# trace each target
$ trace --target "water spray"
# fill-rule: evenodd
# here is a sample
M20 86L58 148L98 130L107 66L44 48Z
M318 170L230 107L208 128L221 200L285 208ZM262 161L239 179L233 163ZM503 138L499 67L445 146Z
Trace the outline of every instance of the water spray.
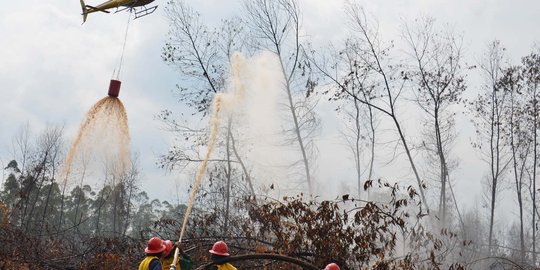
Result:
M70 148L64 161L62 173L61 174L64 179L64 185L66 184L68 176L71 172L73 164L76 160L78 156L89 150L95 155L98 153L89 146L94 144L96 139L103 143L111 142L114 144L109 146L108 150L112 150L115 156L105 153L109 158L113 158L115 167L115 175L120 175L126 172L131 166L130 155L130 139L127 114L123 104L119 98L118 99L121 83L119 80L111 80L108 91L108 95L98 101L90 108L80 126L76 136Z
M222 102L222 94L218 93L214 97L212 117L210 123L210 135L208 141L207 152L203 161L200 165L196 176L196 180L193 186L193 189L190 196L187 209L184 217L179 238L178 242L181 243L192 207L199 187L201 183L207 167L209 158L213 151L218 133L220 121L219 115L221 110ZM176 247L173 261L170 267L170 270L175 270L179 257L179 248Z
M206 155L203 160L198 169L195 182L189 199L187 208L184 216L179 238L178 242L181 242L184 234L191 210L193 206L197 192L207 169L208 161L214 149L220 125L221 112L224 111L230 115L239 112L238 109L244 106L246 96L247 84L251 80L250 76L253 74L249 66L246 58L240 53L235 53L231 58L231 64L229 74L227 93L217 93L214 98L209 130L209 135ZM174 270L179 259L180 249L176 247L173 261L169 270ZM253 193L253 188L251 188Z

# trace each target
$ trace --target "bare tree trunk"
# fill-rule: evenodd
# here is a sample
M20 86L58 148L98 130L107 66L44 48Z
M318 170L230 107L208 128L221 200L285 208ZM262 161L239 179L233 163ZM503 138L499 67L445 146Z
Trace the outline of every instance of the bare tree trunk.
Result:
M247 182L250 189L251 195L256 201L256 197L254 187L249 173L244 163L237 150L234 137L231 133L231 140L233 152L234 153L236 158L240 164Z
M46 165L41 165L40 171L35 179L37 179L41 178L41 179L36 190L36 194L34 200L29 204L31 204L29 213L28 213L26 222L25 227L25 231L28 232L31 226L33 214L36 205L39 199L40 194L44 181L44 166ZM26 208L28 205L28 203L25 207L25 216L26 214Z
M537 209L536 202L536 178L538 159L538 150L537 148L538 144L537 140L538 132L538 104L537 95L536 91L538 90L536 84L534 88L533 99L533 165L532 186L531 190L532 194L532 204L533 208L532 215L532 242L533 266L536 266L537 259L536 246L536 230L537 232L536 219L537 214L536 207Z
M519 211L520 231L520 259L522 264L524 265L526 261L525 253L526 251L525 245L524 230L524 225L523 196L522 191L523 183L523 174L525 170L525 165L526 161L523 159L520 171L520 175L518 177L517 170L518 170L516 161L514 161L514 168L516 180L516 190L517 194Z
M15 159L20 161L20 175L18 181L19 187L23 187L22 183L24 179L27 174L26 169L26 165L28 161L31 149L30 142L30 131L29 124L28 121L25 125L20 127L12 142L12 147L13 155L18 158ZM24 215L20 211L25 200L21 196L21 198L16 204L19 213L17 218L18 226L22 227L24 224ZM10 213L10 217L14 212Z
M115 177L113 173L113 179L114 179L111 186L113 199L113 208L112 210L113 218L112 222L113 228L112 227L113 234L116 233L116 225L118 209L118 201L120 193L119 192L118 187L115 180L116 176Z
M293 121L294 125L294 131L296 135L297 141L301 152L304 169L306 175L306 179L308 187L309 194L313 196L313 189L308 158L305 147L303 139L301 133L297 113L295 109L295 105L293 101L291 88L290 83L290 79L287 75L280 51L279 50L279 46L276 46L278 51L278 57L279 55L281 69L285 79L285 83L289 107Z
M422 202L428 212L429 212L429 208L427 202L424 192L424 187L421 180L420 176L417 170L413 159L403 132L399 123L394 114L392 118L394 122L400 137L412 169L416 178Z
M371 153L369 166L369 170L368 179L372 181L374 167L375 153L375 149L376 135L374 123L374 115L371 107L369 106L368 106L371 135Z
M369 167L368 180L372 180L374 167L375 155L376 132L375 123L375 117L372 106L366 106L368 111L371 136L370 145L371 152L370 156ZM368 100L367 92L363 91L362 92L364 99L364 100ZM367 199L369 200L370 198L370 193L371 189L368 189ZM357 101L358 100L354 99L355 103L355 107Z
M138 167L138 155L132 156L131 168L125 182L126 182L127 197L126 216L125 221L123 225L123 230L121 234L125 236L129 227L131 218L132 203L132 199L137 190L137 186L136 183L138 179L139 175Z
M53 189L53 183L55 182L51 182L51 183L46 199L43 211L43 213L40 224L40 230L41 232L44 224L45 224L45 220L47 215L47 211L50 199L51 194Z
M53 175L52 179L46 199L45 204L43 209L43 213L42 218L40 224L40 230L38 231L42 231L43 229L43 227L46 222L45 222L47 215L47 211L49 204L51 194L53 189L54 179L54 172ZM53 172L54 170L54 165L53 167Z
M446 188L450 183L448 182L449 178L448 167L447 165L443 147L443 143L441 135L441 128L439 122L440 121L439 116L439 109L436 107L434 117L437 149L437 153L439 157L440 175L441 188L439 200L439 213L441 216L441 223L445 226L447 219L447 193Z
M55 182L56 167L55 164L56 157L58 152L55 151L53 156L51 164L52 164L52 176L50 188L48 193L43 211L43 214L41 222L40 231L42 231L43 226L45 223L46 216L51 194L53 189L53 185Z
M490 142L491 174L491 193L489 233L489 239L488 243L489 249L489 253L492 254L493 242L493 232L495 212L496 200L497 187L500 171L500 131L501 125L499 111L499 101L497 97L497 90L493 87L492 98L492 107Z
M359 200L361 197L361 193L362 187L361 178L360 149L360 142L361 136L360 131L361 133L360 124L360 110L359 105L357 100L354 100L355 110L355 152L354 150L356 167L357 179L357 185L358 195L357 193Z
M457 201L455 197L455 193L454 192L451 184L449 182L448 186L452 195L452 199L454 200L454 204L456 208L456 213L457 211L458 216L462 229L463 235L462 239L468 239L464 221L463 220L461 213L458 206Z
M50 144L51 154L51 158L50 162L52 170L51 173L51 182L48 194L47 193L46 201L44 206L42 219L40 225L40 231L42 231L44 226L47 214L47 210L49 205L50 198L54 185L56 181L56 161L59 155L61 144L61 130L57 129L52 129L50 135L46 138L50 139L48 141L51 145Z
M127 201L126 210L126 215L125 220L123 225L122 234L123 235L125 236L129 227L130 223L131 213L132 203L132 199L134 191L134 186L133 188L132 183L130 183L127 185L127 189L128 189L126 201Z
M58 221L58 229L61 230L64 223L63 221L64 215L65 197L65 193L67 185L67 179L68 175L66 174L63 185L61 196L61 202L60 213L60 217Z
M491 254L493 246L493 227L495 216L495 200L497 193L497 184L499 168L499 158L498 160L499 142L500 138L499 137L500 125L496 123L499 121L494 119L497 115L496 112L498 108L496 105L497 101L495 98L495 89L493 89L492 97L491 120L490 146L491 170L491 201L490 205L489 226L489 239L488 237L489 254ZM496 126L497 133L494 133L495 127ZM494 143L497 147L494 151Z
M523 203L522 196L521 192L518 196L519 213L520 217L520 259L522 264L525 264L525 248L524 229L523 209Z
M104 204L104 199L105 201L104 195L105 189L106 188L102 188L101 195L99 199L99 203L100 205L98 206L96 218L95 225L95 233L99 235L100 224L101 214L101 208ZM103 186L105 187L105 185Z
M99 234L100 224L102 208L106 203L105 200L110 196L105 197L105 189L107 185L107 178L108 168L106 165L105 172L105 178L103 182L103 185L99 199L98 203L99 203L97 210L97 213L95 225L95 233L98 234Z
M493 236L495 217L495 212L499 183L512 160L511 155L507 156L508 145L501 142L503 116L507 114L508 105L506 104L507 92L500 88L502 65L504 58L504 49L498 41L494 41L489 46L484 61L480 65L484 71L487 78L485 83L486 91L483 95L478 97L475 102L474 111L478 119L475 123L479 139L483 140L489 150L484 153L487 155L488 160L486 160L489 165L489 189L487 194L489 201L489 219L488 252L491 256L493 252ZM482 140L478 143L482 146Z
M79 194L77 194L77 201L75 210L74 223L73 225L79 224L78 218L80 205L81 199L84 193L83 192L83 182L85 177L86 171L86 165L85 165L82 172L81 179L79 186ZM81 219L82 221L82 216Z
M231 166L230 143L232 135L231 134L231 129L232 121L231 117L229 117L227 127L226 150L227 163L226 176L227 181L226 186L225 197L226 195L226 207L225 211L224 224L223 233L227 236L229 219L230 199L231 177L232 174L231 169L232 171Z
M390 82L391 78L388 77L381 62L380 55L375 46L374 41L368 32L366 24L362 19L358 7L352 6L349 11L351 16L362 36L367 44L369 52L374 62L373 70L381 76L383 86L386 92L389 109L385 110L367 101L364 101L353 95L355 99L384 113L391 117L394 123L399 136L404 148L417 182L422 202L429 213L429 209L424 192L423 184L414 162L414 161L402 129L397 118L395 110L395 105L396 99L401 91L400 88L397 94L392 92L393 88Z
M538 114L537 109L535 103L535 115L534 130L533 163L533 168L532 201L533 208L532 219L532 242L533 262L533 266L536 266L537 259L536 246L536 233L537 229L536 222L537 213L536 208L537 210L536 199L536 177L538 158L538 152L537 148L538 144L537 139L537 120L536 118ZM536 104L536 99L535 102Z
M523 210L522 187L522 181L525 162L524 160L521 160L522 164L521 171L518 167L518 155L517 151L523 147L521 138L516 144L515 137L516 132L520 136L519 132L522 132L516 127L515 118L515 100L514 93L512 90L510 93L511 104L510 113L510 128L509 132L510 138L510 143L512 154L513 167L516 189L519 210L520 232L520 263L523 265L525 262L525 246L524 233Z
M374 116L372 110L372 108L368 106L370 122L371 138L371 152L369 165L369 169L368 180L373 180L373 175L375 156L375 150L376 134L374 124ZM368 193L367 197L369 201L370 199L370 195L371 189L368 189Z
M451 122L442 126L443 116L450 105L455 105L466 88L461 73L461 44L452 32L434 30L434 19L429 18L417 21L416 29L412 29L406 26L404 34L412 50L413 60L416 64L411 73L418 86L416 93L416 102L422 110L426 112L433 121L435 136L434 142L436 150L429 152L434 152L438 162L439 180L441 187L439 197L438 211L441 218L441 225L445 225L447 220L448 206L447 187L449 183L449 173L445 148L445 144L452 139L451 131L444 127L452 127ZM430 131L429 139L432 136Z
M20 167L21 175L26 175L26 166L30 153L30 142L29 144L30 136L30 129L28 121L26 124L19 129L13 141L13 156L17 156L16 152L20 152L20 161L21 165Z
M300 68L299 63L301 59L300 29L300 16L296 1L292 0L259 0L255 1L246 1L247 14L254 30L260 37L268 42L279 58L281 71L285 82L285 89L288 101L287 105L290 111L293 124L292 129L300 150L307 184L310 195L313 194L313 186L309 163L309 159L301 129L302 123L300 123L296 105L293 99L293 94L292 83L297 76L297 72ZM285 55L283 51L285 40L291 40L291 52ZM284 59L289 59L290 70L288 72Z

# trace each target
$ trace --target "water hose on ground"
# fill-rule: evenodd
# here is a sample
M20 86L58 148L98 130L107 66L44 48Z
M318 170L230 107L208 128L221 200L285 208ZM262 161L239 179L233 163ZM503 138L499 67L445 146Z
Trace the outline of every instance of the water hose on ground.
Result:
M200 266L196 270L210 269L210 267L217 264L221 264L231 262L250 260L272 260L288 262L299 266L304 269L311 270L319 270L321 269L308 262L296 258L278 254L270 254L264 253L266 254L249 254L234 256L227 257L215 262L211 262L207 264Z

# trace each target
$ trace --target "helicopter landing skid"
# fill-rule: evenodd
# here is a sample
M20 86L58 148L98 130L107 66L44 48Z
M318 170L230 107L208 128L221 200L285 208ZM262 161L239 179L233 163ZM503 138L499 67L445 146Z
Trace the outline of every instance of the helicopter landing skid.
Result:
M127 10L135 14L134 20L151 14L156 10L158 6L157 5L155 6L150 7L142 6L137 7L129 6L120 8L116 8L118 9L113 13L116 13Z
M148 7L144 6L139 9L134 8L133 10L135 15L134 19L137 19L151 14L154 13L158 6L156 5L157 6Z

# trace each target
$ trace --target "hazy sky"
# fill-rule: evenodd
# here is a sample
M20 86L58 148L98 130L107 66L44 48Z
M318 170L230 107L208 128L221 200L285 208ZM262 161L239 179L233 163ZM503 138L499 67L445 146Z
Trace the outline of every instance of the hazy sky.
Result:
M0 93L3 101L0 107L0 159L4 165L10 158L9 150L11 138L20 126L28 122L36 134L48 123L64 125L66 138L70 144L86 111L98 100L106 95L109 81L118 62L129 13L109 14L90 14L86 23L82 25L79 1L53 1L27 0L23 1L5 1L0 9ZM176 173L165 173L154 165L158 155L165 152L171 140L171 135L160 128L160 124L153 118L163 109L170 109L174 112L188 111L182 104L176 102L171 92L178 80L173 69L164 64L159 55L165 40L168 28L163 12L166 1L156 0L159 7L155 14L131 22L121 75L122 87L120 96L126 107L129 120L133 151L141 154L141 166L145 176L142 185L152 197L173 198L176 193L175 182L186 182ZM463 32L467 59L472 65L479 58L487 43L498 38L507 48L511 60L515 61L527 53L540 38L540 0L452 0L373 0L360 1L371 15L377 18L383 39L399 39L400 24L421 15L433 16L441 23L448 23L458 32ZM329 40L338 45L346 36L347 27L341 0L301 0L300 4L303 14L303 35L322 47ZM321 157L319 164L333 164L332 169L319 169L320 177L328 181L342 181L353 164L343 164L350 158L336 158L343 149L338 134L330 131L338 120L324 113L331 111L331 105L323 103L323 132L319 140ZM462 155L461 165L456 174L456 190L471 190L479 197L480 185L477 181L485 170L478 157L472 153L467 135L471 126L465 123L458 123L458 132L462 135L456 153ZM190 0L186 1L200 12L208 24L213 25L237 11L242 6L238 0ZM474 93L479 86L472 75L472 82L469 94ZM474 202L465 192L458 200ZM87 4L98 5L100 0L87 0ZM338 184L330 192L337 194L341 190ZM159 189L160 184L167 188Z

